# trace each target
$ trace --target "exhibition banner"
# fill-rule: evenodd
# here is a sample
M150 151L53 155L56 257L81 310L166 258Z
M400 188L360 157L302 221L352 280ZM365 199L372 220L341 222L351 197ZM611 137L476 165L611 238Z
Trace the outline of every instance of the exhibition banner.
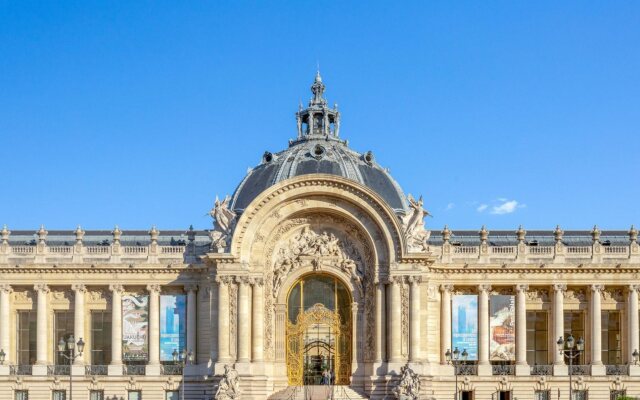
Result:
M161 361L172 361L175 349L180 355L185 347L186 335L186 306L187 296L183 294L177 294L175 295L161 295L160 300L160 357Z
M510 361L515 360L515 296L509 295L492 295L490 298L490 358L491 361Z
M461 353L465 348L468 353L468 360L478 360L478 295L454 295L452 298L452 335L451 352L457 347Z
M123 360L128 361L146 361L148 358L148 333L149 295L124 295L122 299L122 344Z

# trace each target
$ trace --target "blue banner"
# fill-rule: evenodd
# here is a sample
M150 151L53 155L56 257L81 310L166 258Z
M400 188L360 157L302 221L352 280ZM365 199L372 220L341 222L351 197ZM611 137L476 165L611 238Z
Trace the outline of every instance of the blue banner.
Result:
M468 360L478 360L478 308L477 295L454 295L452 298L452 338L451 349L452 351L457 347L461 353L466 349L468 353Z
M180 294L174 295L161 295L160 302L160 361L173 361L173 353L176 349L180 355L185 347L186 335L186 295Z

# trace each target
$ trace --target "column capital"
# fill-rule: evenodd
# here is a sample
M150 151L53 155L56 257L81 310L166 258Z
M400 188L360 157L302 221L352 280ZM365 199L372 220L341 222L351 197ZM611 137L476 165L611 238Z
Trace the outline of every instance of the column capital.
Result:
M71 288L74 292L81 292L83 293L87 291L87 289L85 285L83 284L73 284L72 283Z
M49 293L50 289L49 289L48 285L47 285L43 283L39 283L34 285L34 289L36 292L45 294Z
M454 289L454 285L452 284L442 284L439 289L440 289L441 292L449 292L449 293L453 291Z
M158 294L161 290L161 285L159 284L148 284L146 287L146 289L149 293L154 294Z
M229 285L233 283L234 282L234 278L231 276L225 275L221 275L223 276L216 276L214 281L220 285Z
M0 293L4 293L9 294L13 292L11 285L7 284L0 284Z
M590 290L593 292L601 293L604 289L604 285L602 284L593 284L590 286Z
M554 291L559 292L557 291L564 292L567 290L567 285L565 284L552 284Z
M489 284L482 284L478 285L478 291L481 292L489 292L491 289L491 285Z
M404 283L405 281L405 276L397 275L395 276L390 276L389 279L389 284L394 285L399 285Z
M252 286L262 287L264 284L264 279L261 277L252 277L250 282Z
M422 277L420 276L415 275L411 276L408 276L407 279L409 283L413 285L417 285L421 283L422 281Z
M527 284L517 284L516 287L516 291L519 292L524 292L526 293L529 289L529 285Z
M123 285L119 284L110 284L109 286L109 290L113 292L118 294L122 294L124 293L124 289Z
M640 284L630 284L628 287L629 292L640 292Z
M188 292L194 292L198 290L198 284L193 283L189 283L184 285L184 290Z
M248 276L239 276L235 277L235 282L240 285L248 285L252 284L252 278Z

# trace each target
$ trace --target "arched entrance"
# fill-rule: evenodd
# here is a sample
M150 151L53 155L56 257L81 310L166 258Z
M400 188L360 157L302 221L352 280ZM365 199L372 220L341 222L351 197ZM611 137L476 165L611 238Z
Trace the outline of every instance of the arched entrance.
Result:
M351 372L351 336L352 332L351 309L351 295L346 286L337 278L326 274L311 274L302 277L292 285L287 298L286 352L288 381L290 385L314 385L323 383L323 373L329 373L331 384L349 384Z

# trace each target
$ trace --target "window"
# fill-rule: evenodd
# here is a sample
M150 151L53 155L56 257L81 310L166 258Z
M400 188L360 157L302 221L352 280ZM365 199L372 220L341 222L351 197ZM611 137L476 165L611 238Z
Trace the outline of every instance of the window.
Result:
M625 397L626 395L626 390L611 390L610 395L610 400L617 400L621 397Z
M179 391L166 391L165 398L165 400L179 400Z
M17 400L28 400L28 391L26 390L16 390L15 393L14 399Z
M551 400L550 390L535 390L534 393L534 400Z
M128 400L142 400L142 398L141 391L135 391L130 390L129 392L128 390Z
M52 395L52 400L66 400L66 391L62 390L53 390Z
M581 311L564 311L564 320L565 340L569 333L573 335L575 341L579 340L579 338L585 338L584 321L584 313ZM575 365L580 365L584 364L583 356L584 352L573 359L572 363ZM569 365L569 359L565 354L565 362ZM585 348L587 348L587 344L585 342Z
M548 352L548 313L545 311L527 311L526 315L527 319L526 325L527 329L527 363L530 365L549 365Z
M62 338L65 342L73 335L74 329L74 311L56 311L54 314L54 343L53 343L56 365L68 365L71 361L58 351L58 343ZM80 339L78 338L74 338L76 342Z
M601 341L602 360L605 365L618 365L622 364L621 353L621 336L620 311L602 311L601 328L602 328Z
M94 365L108 365L111 361L111 313L104 310L91 311L91 363Z
M586 390L574 390L573 393L573 399L571 400L588 400L588 391Z
M90 393L89 400L104 400L104 391L102 390L91 390Z
M511 400L512 398L511 394L513 393L510 391L499 391L498 394L498 400Z
M17 360L19 365L31 365L35 363L36 359L36 336L37 332L36 325L37 315L35 311L19 311L17 314L17 326L18 330L17 335L17 355L18 359Z
M461 391L460 394L460 400L473 400L474 396L473 395L473 391Z

